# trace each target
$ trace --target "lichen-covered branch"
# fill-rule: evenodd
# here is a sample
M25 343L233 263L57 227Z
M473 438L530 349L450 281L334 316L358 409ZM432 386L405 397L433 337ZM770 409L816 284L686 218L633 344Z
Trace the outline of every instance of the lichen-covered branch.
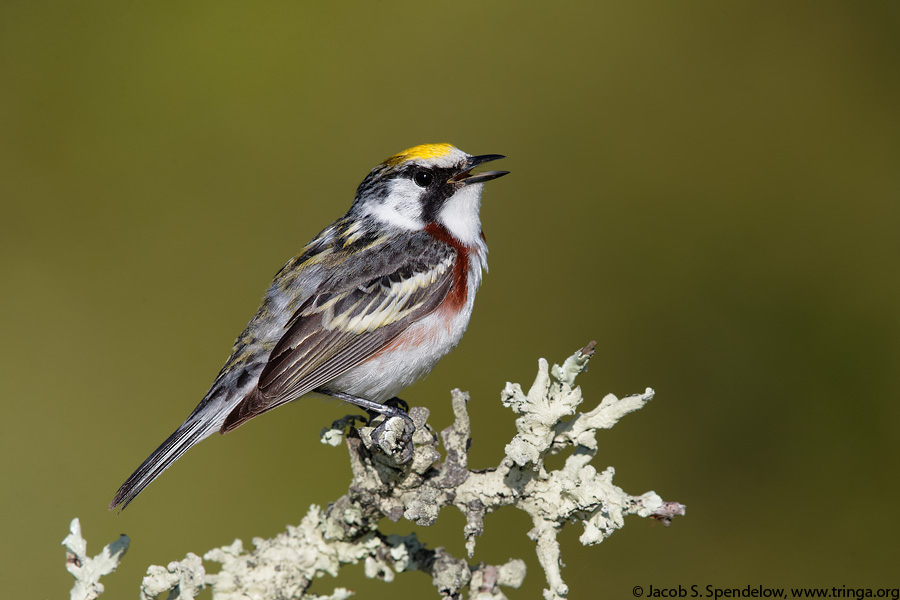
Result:
M82 537L80 519L76 518L71 521L69 534L62 542L66 549L66 567L76 580L70 593L71 600L92 600L100 595L104 591L104 587L99 581L101 576L109 574L115 570L127 551L130 541L126 535L122 535L115 541L105 546L100 554L92 558L87 555L87 541Z
M462 598L468 589L470 597L504 599L503 587L519 587L525 576L524 562L516 558L503 565L469 564L466 559L449 555L443 548L429 549L413 534L408 536L384 535L377 529L381 518L406 519L422 526L434 524L443 508L452 506L466 515L464 534L469 559L474 556L477 537L484 531L484 515L508 505L526 512L534 525L527 535L534 541L546 578L545 600L565 599L569 591L562 577L558 534L567 522L578 521L585 527L579 541L586 545L598 544L623 525L627 514L654 518L666 524L686 510L678 503L666 503L652 490L634 497L613 484L613 467L598 472L590 463L597 450L596 434L653 399L653 390L620 399L610 394L588 413L576 412L583 399L573 381L585 368L594 351L593 342L557 366L540 359L537 377L526 394L518 384L507 384L500 400L517 414L517 433L506 447L506 455L495 468L474 471L467 467L470 427L466 407L468 395L456 389L451 393L455 422L438 435L427 422L428 409L414 407L409 414L415 425L411 453L404 435L405 424L400 417L356 430L353 417L342 418L322 433L322 442L337 446L345 438L354 476L347 493L324 510L313 505L298 525L271 539L254 539L254 549L246 552L241 541L207 552L202 559L222 565L216 573L208 573L200 557L192 554L165 567L150 567L142 585L141 597L149 600L169 591L171 600L194 598L202 588L211 588L216 600L277 598L344 599L353 593L340 587L320 596L310 590L314 580L326 574L335 578L342 565L364 562L366 575L391 582L398 573L419 570L429 575L442 598ZM547 470L546 456L571 451L561 469ZM103 588L91 578L92 589Z

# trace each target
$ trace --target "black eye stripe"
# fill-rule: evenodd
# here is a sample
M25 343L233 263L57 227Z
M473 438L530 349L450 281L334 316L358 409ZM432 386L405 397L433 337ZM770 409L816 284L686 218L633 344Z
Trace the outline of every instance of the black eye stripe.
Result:
M395 172L388 174L385 170L374 171L360 184L355 201L355 205L364 201L371 202L373 197L377 197L383 200L391 192L388 184L391 179L404 178L414 183L423 190L420 197L421 207L421 217L425 223L435 222L440 211L446 200L454 194L463 185L458 183L450 182L449 179L460 172L464 166L446 167L427 167L422 165L410 164ZM422 184L426 181L416 182L416 176L421 173L427 173L432 177L426 186Z

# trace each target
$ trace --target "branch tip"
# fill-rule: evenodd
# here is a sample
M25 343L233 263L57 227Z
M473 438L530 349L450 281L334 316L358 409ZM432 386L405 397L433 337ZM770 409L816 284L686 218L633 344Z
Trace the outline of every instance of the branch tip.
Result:
M594 353L596 348L597 342L596 340L591 340L587 345L582 348L579 352L583 357L587 358L591 358Z

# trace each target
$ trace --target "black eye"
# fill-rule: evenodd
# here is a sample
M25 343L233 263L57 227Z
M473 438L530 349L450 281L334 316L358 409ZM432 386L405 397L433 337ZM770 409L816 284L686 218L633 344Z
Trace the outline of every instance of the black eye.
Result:
M422 170L424 171L418 171L414 174L413 179L417 186L425 188L429 186L434 180L434 176L431 172Z

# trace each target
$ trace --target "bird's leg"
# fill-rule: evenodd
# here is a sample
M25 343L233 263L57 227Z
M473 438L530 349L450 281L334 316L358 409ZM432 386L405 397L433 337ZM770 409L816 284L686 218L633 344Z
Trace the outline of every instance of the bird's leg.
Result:
M370 420L378 415L384 415L387 417L398 417L413 423L408 415L409 405L402 399L395 397L388 400L383 404L372 401L356 396L342 392L336 391L328 391L320 388L313 391L336 398L364 409L370 415Z
M407 462L412 457L412 436L416 429L414 423L407 413L409 407L406 402L398 398L391 398L383 404L342 392L316 389L315 392L331 396L364 409L369 414L369 423L379 415L384 415L385 419L381 424L377 426L372 434L372 438L383 450L392 455L400 454L397 459L400 464ZM403 424L403 430L399 433L400 439L395 442L385 437L389 433L397 434L385 427L392 418L399 418ZM398 453L390 452L389 449L395 447L400 448Z

